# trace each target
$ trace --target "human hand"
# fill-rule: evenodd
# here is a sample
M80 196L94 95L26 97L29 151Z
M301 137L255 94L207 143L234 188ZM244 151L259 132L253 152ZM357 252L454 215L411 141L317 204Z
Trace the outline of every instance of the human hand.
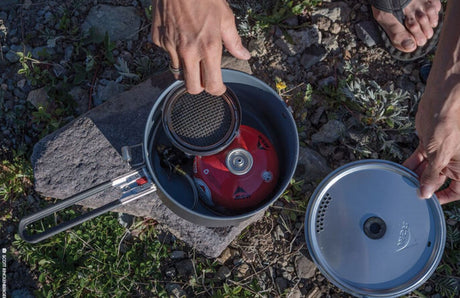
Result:
M243 45L237 31L233 13L225 0L153 0L152 27L152 38L154 43L168 52L170 56L172 69L182 69L186 88L189 93L198 94L204 90L212 95L220 95L225 92L226 88L223 84L221 70L222 42L228 51L237 58L246 60L250 59L250 53ZM174 73L176 79L182 78L181 74Z
M435 192L441 204L452 202L460 199L460 109L458 106L460 99L460 85L456 88L444 90L452 90L447 95L436 87L428 88L421 100L416 117L416 127L420 141L419 145L415 152L402 164L420 176L420 197L425 198L430 198L437 189L445 182L447 177L452 179L447 189ZM429 86L437 86L433 84Z

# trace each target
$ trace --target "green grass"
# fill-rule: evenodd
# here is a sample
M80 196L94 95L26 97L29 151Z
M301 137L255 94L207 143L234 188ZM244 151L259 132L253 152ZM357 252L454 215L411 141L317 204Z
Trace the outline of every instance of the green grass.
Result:
M2 198L1 203L11 202L17 200L27 194L31 190L32 184L32 169L30 163L21 156L18 155L14 157L13 161L5 160L1 161L0 166L0 198Z
M38 280L43 287L34 294L45 297L65 296L80 297L84 296L115 297L130 295L143 295L164 296L166 292L161 282L163 278L160 269L161 263L168 255L169 248L160 242L156 233L155 226L152 221L140 221L129 232L118 223L116 215L112 213L101 216L93 220L84 223L77 228L57 235L39 244L28 244L17 236L12 247L12 253L17 255L19 259L27 263L39 276Z

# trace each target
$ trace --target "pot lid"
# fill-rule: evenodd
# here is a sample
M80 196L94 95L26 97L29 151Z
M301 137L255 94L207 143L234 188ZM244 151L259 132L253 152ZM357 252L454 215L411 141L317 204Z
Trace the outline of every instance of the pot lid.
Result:
M402 295L415 289L430 277L441 259L444 248L446 228L442 209L435 195L427 201L417 198L418 180L415 174L404 167L395 163L381 160L364 160L348 164L334 171L323 180L312 195L307 210L305 224L306 240L311 256L323 274L338 287L357 296L389 297Z

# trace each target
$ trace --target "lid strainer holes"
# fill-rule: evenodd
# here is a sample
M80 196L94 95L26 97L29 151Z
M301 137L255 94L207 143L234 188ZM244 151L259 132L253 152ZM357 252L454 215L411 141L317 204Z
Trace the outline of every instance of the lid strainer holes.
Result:
M324 230L325 222L326 212L331 202L332 198L328 192L324 197L320 204L318 208L316 224L316 229L317 233L318 233Z

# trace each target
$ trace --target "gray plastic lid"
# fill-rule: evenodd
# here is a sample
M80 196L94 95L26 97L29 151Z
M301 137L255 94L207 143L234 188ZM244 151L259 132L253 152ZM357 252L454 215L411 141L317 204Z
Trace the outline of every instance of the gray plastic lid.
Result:
M320 270L330 281L343 290L356 296L389 297L399 296L414 290L429 278L436 268L443 254L446 230L442 208L435 196L427 200L417 198L418 180L415 174L404 167L395 163L381 160L364 160L350 163L334 171L323 180L311 197L306 214L305 227L306 239L310 254Z

